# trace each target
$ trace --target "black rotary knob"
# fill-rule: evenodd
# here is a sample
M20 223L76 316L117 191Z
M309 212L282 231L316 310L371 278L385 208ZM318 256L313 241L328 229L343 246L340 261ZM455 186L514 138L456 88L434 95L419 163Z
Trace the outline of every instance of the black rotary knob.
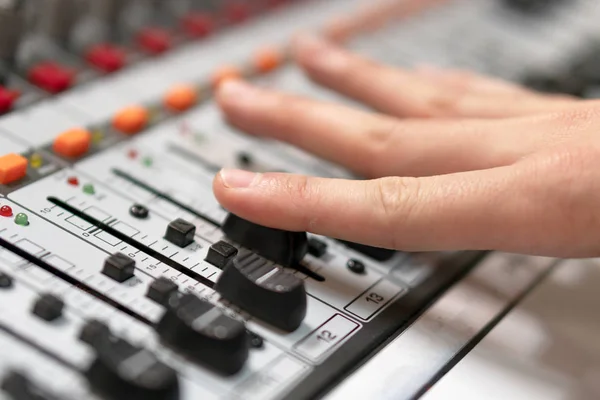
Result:
M308 251L308 238L306 232L293 232L276 229L258 225L230 213L222 226L223 231L228 238L244 247L254 251L263 257L269 260L286 267L294 267L302 260Z
M93 347L96 352L96 358L85 373L89 381L92 390L104 397L116 400L179 400L179 380L175 371L161 362L148 350L135 346L128 342L112 335L108 327L97 321L91 321L83 329L81 333L81 339Z
M167 310L156 328L163 342L181 353L218 373L225 375L233 375L240 371L245 364L249 355L250 342L244 324L226 315L220 310L211 304L191 294L179 296L172 296L166 305Z
M29 378L19 371L11 371L6 374L4 378L0 380L0 390L8 394L10 399L17 400L57 400L57 398L43 390L32 382Z
M306 315L307 309L307 297L303 280L278 267L273 263L247 250L243 250L236 258L231 260L225 268L216 284L215 288L223 298L248 312L255 317L264 321L279 329L290 332L295 330L300 326Z

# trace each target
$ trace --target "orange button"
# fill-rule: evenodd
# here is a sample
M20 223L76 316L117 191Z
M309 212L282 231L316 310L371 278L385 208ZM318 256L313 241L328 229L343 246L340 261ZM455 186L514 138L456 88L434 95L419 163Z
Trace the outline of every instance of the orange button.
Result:
M167 108L173 111L184 111L190 108L195 105L198 99L198 94L197 90L193 87L188 85L177 85L169 90L164 99L164 103Z
M27 173L28 162L26 158L22 156L17 154L11 153L0 158L0 184L6 185L19 180L25 177Z
M53 150L58 154L65 157L73 158L81 156L88 151L91 143L92 137L91 133L87 130L82 128L75 128L59 135L55 140L53 144Z
M237 68L233 66L223 66L214 73L212 81L214 87L216 88L222 83L226 80L231 79L238 79L242 77L241 71Z
M265 48L257 52L254 57L254 65L257 70L262 73L266 73L270 72L279 67L282 63L283 59L282 54L278 50L269 48Z
M139 106L132 106L121 110L113 117L113 127L120 132L127 134L135 134L145 128L149 121L150 115L146 108Z

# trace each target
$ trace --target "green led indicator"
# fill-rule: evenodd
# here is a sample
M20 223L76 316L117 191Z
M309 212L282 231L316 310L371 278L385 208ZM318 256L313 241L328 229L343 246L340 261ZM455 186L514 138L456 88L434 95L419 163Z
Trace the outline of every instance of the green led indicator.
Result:
M83 192L87 194L91 195L95 194L95 189L93 185L91 184L85 184L83 187Z
M24 226L28 226L29 224L29 220L27 215L23 213L18 213L15 218L15 222L17 225Z
M153 159L150 157L144 157L142 161L143 165L147 167L151 167L153 164Z

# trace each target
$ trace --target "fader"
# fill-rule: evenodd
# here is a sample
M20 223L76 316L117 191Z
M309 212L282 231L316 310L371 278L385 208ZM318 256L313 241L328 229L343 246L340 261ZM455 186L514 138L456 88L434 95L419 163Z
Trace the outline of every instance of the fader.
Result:
M479 0L430 1L398 0L399 19L366 24L371 14L358 11L374 2L363 0L126 0L0 0L0 399L184 400L199 399L308 399L334 396L336 386L353 380L351 373L396 337L421 338L412 324L464 276L488 276L491 287L511 288L507 304L559 261L484 252L402 253L300 232L289 232L262 227L228 213L216 202L210 186L216 171L225 166L260 171L285 171L336 178L356 178L340 167L283 144L250 137L226 124L211 96L212 91L224 78L239 77L282 90L364 107L312 84L286 56L290 37L300 29L332 33L340 16L365 19L343 35L352 49L389 64L408 67L423 62L475 70L542 89L592 97L598 90L596 45L600 36L600 8L595 0L562 2ZM432 334L397 359L403 371L392 379L404 389L401 398L416 398L432 384L483 326L470 330L465 339L445 339L444 317L437 320ZM434 354L430 338L439 338L445 344ZM577 69L577 83L564 77ZM515 264L529 266L525 277Z

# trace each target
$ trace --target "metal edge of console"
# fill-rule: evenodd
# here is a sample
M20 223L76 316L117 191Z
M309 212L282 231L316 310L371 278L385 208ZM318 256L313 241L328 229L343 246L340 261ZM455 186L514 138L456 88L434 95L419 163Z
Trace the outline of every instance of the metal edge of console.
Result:
M429 319L436 319L430 315L433 308L451 302L450 297L469 286L468 278L470 274L476 272L483 262L498 252L488 252L481 263L460 275L464 277L460 282L454 280L455 284L442 294L431 301L429 307L413 317L410 322L410 326L405 326L398 332L387 340L368 358L347 375L344 382L327 393L323 398L330 400L347 399L350 392L362 399L363 393L356 389L360 387L368 387L372 396L381 396L370 398L381 400L417 399L422 396L458 363L502 321L504 317L528 296L563 260L555 259L535 274L519 292L505 301L497 311L478 321L474 331L466 335L452 337L454 347L452 352L442 357L444 361L435 365L428 366L431 371L430 376L420 380L410 392L404 391L399 396L400 385L395 389L389 381L390 359L399 360L398 356L412 357L406 351L411 340L427 331L424 327ZM433 352L438 351L425 339L416 346L410 348L414 354L420 354L428 351ZM442 335L449 333L444 326L440 333L440 342L448 339ZM387 387L386 393L378 392L378 388ZM399 376L399 381L406 383L407 378ZM407 333L413 336L410 341L404 337ZM470 311L475 307L469 306ZM439 332L434 333L437 337Z
M463 252L444 261L432 276L393 303L383 312L369 323L365 323L359 332L350 339L324 362L316 367L305 379L286 396L286 400L304 400L324 397L341 382L377 354L380 349L399 335L417 319L422 313L451 287L476 266L489 253L485 252Z

